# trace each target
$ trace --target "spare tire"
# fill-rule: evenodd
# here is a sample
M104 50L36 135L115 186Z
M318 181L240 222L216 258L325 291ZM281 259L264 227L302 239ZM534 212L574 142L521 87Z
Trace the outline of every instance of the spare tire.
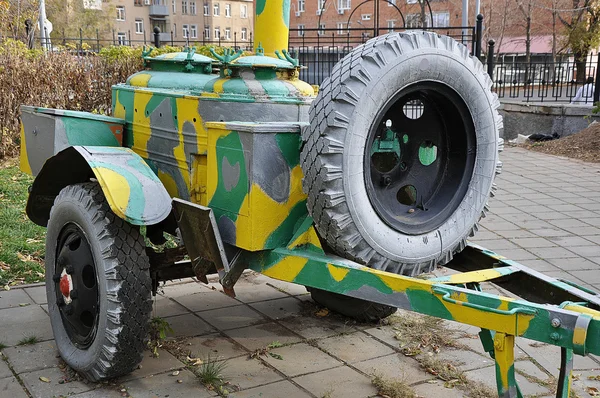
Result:
M334 67L330 77L324 81L309 111L310 127L304 130L301 162L305 177L302 185L308 196L307 205L320 237L339 255L374 268L405 275L414 275L430 271L438 264L445 264L465 247L467 238L475 233L493 187L494 176L501 166L498 157L502 120L497 111L500 102L490 88L492 83L479 60L469 55L468 49L451 38L428 32L417 31L380 36L356 48Z

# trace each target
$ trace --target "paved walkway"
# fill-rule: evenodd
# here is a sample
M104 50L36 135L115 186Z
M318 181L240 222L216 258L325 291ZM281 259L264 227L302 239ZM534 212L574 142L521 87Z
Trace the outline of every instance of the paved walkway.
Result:
M204 358L210 356L228 362L223 374L230 383L226 386L232 397L369 397L377 395L369 376L374 373L405 380L420 396L452 398L466 396L460 388L451 389L422 368L416 358L401 354L395 324L377 326L357 324L332 314L323 314L312 302L303 287L272 280L249 272L236 287L237 299L232 299L217 291L218 285L207 286L188 280L178 284L169 283L156 299L155 315L166 319L174 330L173 340L160 349L158 359L147 353L141 367L126 377L109 383L92 384L79 380L65 369L57 355L46 310L44 286L26 287L0 293L0 342L5 345L0 362L0 398L68 396L81 397L212 397L218 393L206 389L186 366L187 357ZM499 192L491 204L492 212L483 222L475 241L506 256L553 276L564 277L600 291L600 166L509 148L503 153L504 171L498 180ZM526 396L551 397L559 364L559 351L554 347L519 339L516 355L517 377ZM441 346L433 358L453 362L469 379L493 387L495 374L493 363L482 351L475 328L447 322L445 328L455 347ZM574 386L581 396L589 396L583 391L589 386L600 388L600 382L589 380L588 376L600 375L600 360L577 357L575 363L576 374L580 375ZM33 334L40 342L34 345L18 346L19 341ZM249 358L253 352L278 344L284 346L270 349L269 353Z

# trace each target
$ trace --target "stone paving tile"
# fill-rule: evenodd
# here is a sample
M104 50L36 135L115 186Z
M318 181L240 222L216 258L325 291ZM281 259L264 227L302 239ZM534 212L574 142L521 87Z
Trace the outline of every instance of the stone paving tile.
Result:
M500 254L511 260L518 261L522 261L539 259L540 258L536 255L535 255L524 249L517 249L513 250L503 250Z
M273 300L257 302L250 304L251 307L274 320L300 316L303 308L302 302L294 297L288 297Z
M496 389L496 381L495 366L483 368L466 372L465 374L469 380L481 382L491 388ZM531 382L521 375L516 372L515 377L523 395L545 394L551 392L548 388L539 384Z
M535 238L538 236L524 229L518 229L520 230L498 231L498 232L502 237L507 239L528 238Z
M278 382L230 394L229 397L234 398L260 398L275 397L298 398L312 397L311 396L287 380Z
M42 308L38 305L31 305L24 307L11 308L0 310L0 342L8 346L16 345L20 340L33 334L41 341L50 340L53 336L49 318Z
M550 258L546 260L560 269L565 271L584 270L596 270L600 269L599 265L589 260L585 259L581 257L575 257L571 258L558 258L556 259Z
M590 241L585 238L577 236L567 236L563 237L551 237L547 239L551 241L557 245L568 248L570 247L585 246L590 245Z
M35 303L40 304L46 304L47 302L47 297L46 290L45 286L34 286L36 287L26 288L24 289L29 296L33 299Z
M9 377L13 376L13 374L6 363L3 359L2 355L0 353L0 379Z
M32 345L9 347L4 350L4 354L13 368L14 371L18 374L35 370L58 366L58 351L54 342L55 341L47 341Z
M283 281L273 279L269 279L268 284L273 286L277 289L280 289L287 293L291 295L303 295L307 294L307 290L304 286Z
M170 297L175 298L177 297L188 296L195 293L204 292L208 292L205 284L198 282L196 282L190 279L185 279L185 283L180 283L168 282L164 285L161 285L158 290L160 294Z
M529 376L535 377L537 379L543 381L548 380L551 376L546 372L529 360L524 360L520 361L516 361L514 367L515 365L515 370L523 373Z
M561 247L549 247L547 248L531 248L527 250L541 258L572 258L578 256L571 251Z
M185 349L190 351L196 358L209 358L228 359L240 356L248 355L248 351L239 345L233 342L228 338L218 334L211 334L192 338L186 342Z
M153 316L162 317L166 317L185 314L190 312L185 307L170 298L158 295L154 298L153 305Z
M419 396L424 397L431 398L435 397L452 398L462 398L466 396L462 391L457 388L453 388L451 389L444 387L443 382L440 381L433 384L425 383L414 386L414 390Z
M458 349L444 349L438 354L434 356L443 361L451 363L461 370L466 371L495 365L495 363L488 355L484 356L476 353L470 350Z
M169 373L147 377L129 381L123 384L130 396L135 397L156 397L185 398L196 397L200 398L217 396L217 394L206 389L196 377L190 371L183 369L176 377Z
M220 330L225 330L239 328L245 326L268 322L268 319L264 317L246 305L238 305L240 306L223 308L196 313L209 323Z
M24 390L21 385L15 377L8 377L6 378L0 378L0 396L8 398L28 398L28 396Z
M334 358L315 347L309 345L305 343L301 343L270 350L270 352L280 355L282 359L278 359L269 355L262 359L284 374L289 377L293 377L305 374L341 366L343 363Z
M358 329L354 328L355 322L350 320L346 321L339 320L331 317L318 318L306 317L299 317L291 319L283 320L278 323L280 323L304 338L311 339L327 337L343 333L350 333Z
M590 284L596 284L600 283L600 274L599 269L595 269L597 270L583 270L579 271L575 270L569 271L569 274L580 280Z
M242 389L250 388L282 380L284 377L272 369L268 367L258 359L250 359L246 357L241 357L239 358L234 358L227 361L227 365L222 373L226 381Z
M558 237L569 236L573 235L573 234L564 230L556 228L535 228L528 230L532 233L538 236L551 238L549 237Z
M556 271L560 271L560 268L544 260L527 260L525 265L530 268L537 271L541 272Z
M69 396L69 398L122 398L123 396L121 392L116 389L116 387L111 388L107 387L102 387L86 392L79 394ZM138 397L133 397L136 398Z
M569 247L569 250L577 254L578 255L585 257L595 256L600 255L600 246L596 245L591 245L589 246L583 246Z
M293 380L306 389L315 395L319 397L327 396L332 398L365 397L374 395L378 392L372 385L369 378L346 366L341 367L298 377Z
M402 380L408 384L412 384L426 380L435 378L421 369L418 363L413 358L407 357L402 354L393 354L355 363L351 365L368 375L372 375L376 374L389 379L398 379Z
M118 379L121 382L123 382L135 379L147 377L155 374L184 368L186 366L174 356L164 349L159 349L158 352L159 356L154 358L149 351L145 351L143 359L138 369Z
M254 351L263 348L276 341L282 344L290 344L298 342L302 339L291 331L276 323L267 323L265 324L255 325L242 328L225 331L226 334L238 343L250 351Z
M192 294L179 296L167 295L191 311L194 312L209 310L240 305L240 302L218 291L211 291L203 289L201 291Z
M167 335L170 337L188 337L214 333L216 330L205 321L194 314L189 313L187 314L164 318L169 324L173 331L173 333Z
M289 297L289 295L278 290L270 286L266 285L266 281L259 284L249 283L236 284L235 288L236 299L245 303L251 303L259 301L269 300Z
M357 333L332 337L317 341L317 345L322 349L345 362L352 363L382 356L394 353L394 350L376 340L367 334Z
M542 248L553 247L557 246L557 244L543 238L517 238L509 240L513 243L521 247L526 249L533 248Z
M21 374L20 376L25 385L34 398L45 398L59 396L67 396L89 391L95 388L95 384L81 381L71 381L67 383L59 384L59 381L64 379L64 373L58 368L48 368L46 369ZM45 382L39 379L41 376L50 380L50 382Z
M20 307L25 305L29 305L34 303L32 299L27 294L23 289L13 289L9 291L2 290L0 292L0 309Z

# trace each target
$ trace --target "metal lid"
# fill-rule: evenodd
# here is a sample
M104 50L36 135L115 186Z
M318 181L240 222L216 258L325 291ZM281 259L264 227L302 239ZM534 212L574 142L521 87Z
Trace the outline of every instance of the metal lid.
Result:
M196 48L195 47L187 48L187 51L179 52L167 53L152 57L146 56L150 53L151 49L149 51L143 50L143 56L145 66L154 71L165 71L204 73L212 73L212 64L219 63L215 59L199 54L195 54Z
M172 53L167 53L159 55L155 57L145 57L144 59L148 61L156 61L179 62L191 62L199 64L208 64L213 63L217 61L209 57L199 54L192 54L191 59L188 52L174 52Z
M255 68L258 67L265 68L288 69L294 69L295 67L292 63L286 60L283 60L272 57L261 55L252 55L250 56L246 56L240 57L231 62L230 66L247 67Z

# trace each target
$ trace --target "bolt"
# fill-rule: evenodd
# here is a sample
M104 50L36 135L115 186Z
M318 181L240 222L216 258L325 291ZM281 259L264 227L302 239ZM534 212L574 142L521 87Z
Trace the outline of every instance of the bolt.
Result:
M70 298L73 299L77 299L78 297L78 293L76 289L73 289L69 294Z
M399 166L401 171L405 171L407 168L406 164L405 162L401 162Z
M551 333L550 338L551 340L556 341L560 340L560 336L559 333L555 332L553 333Z
M410 208L408 211L408 213L412 214L413 212L414 214L415 210L414 208Z
M391 184L391 180L392 181L390 176L382 176L381 180L381 184L385 186L389 186Z
M69 264L70 265L66 265L65 270L67 274L73 274L74 270L74 269L73 265Z
M71 304L67 304L64 308L64 313L65 311L66 315L72 315L74 311L74 309L72 305Z
M560 319L556 318L555 318L551 320L551 323L552 327L556 328L560 327L561 323Z

